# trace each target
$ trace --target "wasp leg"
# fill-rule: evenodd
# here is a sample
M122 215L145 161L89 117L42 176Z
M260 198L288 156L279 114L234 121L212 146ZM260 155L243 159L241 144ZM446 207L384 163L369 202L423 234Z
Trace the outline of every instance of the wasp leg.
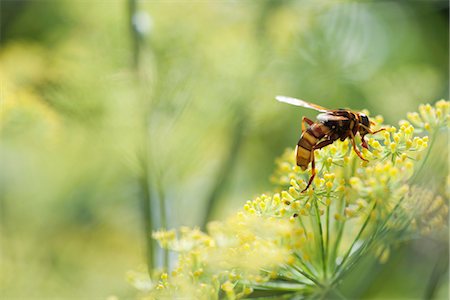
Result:
M373 131L369 128L366 126L362 125L360 125L366 129L367 133L372 134L372 135L387 129L383 128L379 129L380 130ZM364 138L365 134L361 135L362 144L361 144L364 148L368 149L368 145L365 139Z
M382 131L386 130L386 128L382 128L378 130L374 131L373 131L367 126L361 124L360 126L361 126L366 129L366 130L369 134L373 134L372 135Z
M370 135L371 134L375 134L382 131L386 130L386 128L381 128L381 129L374 131L369 130Z
M334 140L326 140L319 143L314 146L313 147L311 151L311 167L312 173L307 185L305 188L301 193L305 192L308 189L312 182L316 174L315 165L314 149L315 150L317 150L322 148L334 142Z
M352 145L355 152L363 161L369 161L363 157L361 153L357 148L356 146L355 137L352 131L350 131Z
M313 121L306 117L302 117L302 133L306 130L305 123L306 123L310 126L315 123L313 122L315 121Z

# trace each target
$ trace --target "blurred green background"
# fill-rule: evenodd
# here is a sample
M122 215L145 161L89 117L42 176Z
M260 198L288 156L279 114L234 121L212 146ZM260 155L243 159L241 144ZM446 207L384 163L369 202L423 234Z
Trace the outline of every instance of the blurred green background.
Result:
M125 279L126 271L146 264L146 258L153 255L155 267L161 264L161 252L149 252L149 231L162 227L203 226L207 219L222 219L255 195L271 189L269 179L275 159L286 147L295 145L300 135L302 114L313 118L316 113L275 102L274 96L279 94L297 97L331 108L369 109L372 114L382 114L387 124L393 124L422 103L449 97L449 30L447 1L154 1L128 1L0 0L0 148L1 296L5 299L47 299L51 298L104 299L110 295L132 298L135 292ZM448 270L436 271L435 265L449 265L439 259L448 256L448 246L439 242L423 240L395 250L390 261L373 269L362 267L360 275L348 289L360 298L422 298L431 287L434 298L448 299ZM435 290L430 283L433 272L438 272Z

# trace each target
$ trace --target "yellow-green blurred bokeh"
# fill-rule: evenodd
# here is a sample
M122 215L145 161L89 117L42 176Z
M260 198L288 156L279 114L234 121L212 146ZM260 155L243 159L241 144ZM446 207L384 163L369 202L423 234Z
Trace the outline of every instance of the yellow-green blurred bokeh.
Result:
M7 299L40 299L59 298L104 299L110 295L133 297L134 291L125 278L126 271L146 264L146 233L142 201L141 170L146 169L153 226L161 223L160 202L164 201L168 227L203 225L210 200L216 200L212 217L221 219L254 195L270 189L269 180L274 160L286 147L295 145L301 130L301 115L315 117L315 112L284 105L273 100L276 94L294 96L331 108L369 109L372 114L383 114L386 123L395 123L422 103L448 97L448 3L444 1L168 1L70 0L16 1L0 0L0 119L1 295ZM404 257L385 267L396 270L392 282L407 294L398 295L393 287L384 289L381 271L370 276L358 291L358 297L421 297L436 260L413 247L403 251ZM141 35L132 35L129 6L133 1L137 5L131 19ZM424 261L415 267L416 278L408 268L416 255ZM416 283L417 288L408 292L407 287ZM441 286L436 295L445 295Z

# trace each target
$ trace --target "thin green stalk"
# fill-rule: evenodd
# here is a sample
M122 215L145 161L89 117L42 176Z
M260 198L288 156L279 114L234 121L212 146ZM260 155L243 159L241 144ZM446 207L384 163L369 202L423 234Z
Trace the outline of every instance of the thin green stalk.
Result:
M166 200L163 187L160 177L157 181L157 187L159 203L159 208L160 222L159 227L163 230L167 230L168 226L167 219ZM169 251L165 246L162 250L163 252L162 265L164 269L164 270L168 271L169 269Z
M329 259L331 264L330 269L333 268L334 271L335 267L335 262L340 243L342 238L346 220L339 222L336 219L335 226L335 231L337 232L337 236L332 249ZM343 215L345 207L344 202L345 201L343 195L340 200L338 211Z
M347 299L339 290L335 289L330 292L338 297L336 298L343 300L347 300Z
M258 284L253 284L249 283L249 286L251 286L254 288L263 290L265 289L273 291L303 291L305 287L305 284L279 282L269 281L269 282Z
M350 255L353 248L356 243L357 242L367 226L371 217L372 213L375 209L377 205L377 203L375 202L366 219L356 237L353 241L351 245L346 253L343 258L336 270L336 273L338 273L342 267L343 267L346 262L346 261Z
M202 230L206 229L206 226L209 221L211 221L212 216L218 204L218 202L225 188L237 160L239 151L241 147L243 139L243 135L247 122L247 115L242 106L238 112L237 119L232 136L232 140L228 150L228 156L224 160L218 172L216 180L214 184L211 192L206 202L206 207L205 214L204 218L202 222Z
M133 19L136 14L137 10L137 0L128 0L128 21L130 28L131 37L132 55L132 65L135 70L139 69L139 62L140 46L139 33L133 21Z
M317 276L313 270L311 270L311 268L305 263L307 262L304 262L301 256L297 253L294 254L300 263L303 267L308 273L310 275L314 277L315 276Z
M308 239L306 227L303 222L301 216L298 216L298 219L301 226L304 231L304 232L306 239Z
M437 289L441 283L443 278L448 271L449 263L448 265L449 260L446 247L438 253L436 262L434 266L426 287L423 299L431 299L435 298L435 296Z
M322 265L323 269L323 278L326 278L327 276L327 265L325 256L324 241L322 227L319 209L318 207L317 200L315 200L314 203L314 205L316 213L316 220L319 231L319 233L320 241L319 241L321 252Z
M290 272L286 270L280 270L277 272L276 279L279 280L280 280L284 282L300 283L305 284L309 284L305 282L300 280L297 278L288 275L293 275L291 274L286 274L282 271ZM272 271L261 269L261 271L265 272L268 274L272 273Z
M426 164L432 150L439 130L437 128L433 133L430 145L424 158L421 165L418 169L414 174L410 181L410 185L414 184L418 177L418 176ZM380 230L382 231L385 230L387 223L397 210L400 206L403 201L404 201L405 197L402 197L391 211L385 221Z
M325 262L324 260L325 265L328 265L329 249L329 239L330 231L329 216L330 212L329 205L327 205L326 210L326 232L325 251ZM325 279L327 279L327 273L325 273Z
M150 275L154 265L155 255L154 250L156 245L151 236L153 229L153 222L151 208L152 200L150 190L149 162L148 159L148 142L144 133L142 141L142 153L138 154L142 168L138 180L141 191L141 195L140 199L141 201L142 215L144 223L144 233L146 244L146 249L147 267ZM128 0L128 24L130 29L131 43L131 50L133 58L131 65L133 69L137 71L139 67L139 52L140 44L138 34L133 22L133 17L137 10L137 0ZM146 121L147 117L144 113L143 118L144 122L143 127L144 128L143 132L146 132ZM137 82L139 83L139 77L136 78Z
M317 285L317 286L324 287L322 283L321 283L315 278L306 273L302 270L296 266L294 265L292 266L286 266L286 268L290 269L295 272L297 272L310 280Z
M353 260L346 264L343 269L341 269L335 273L335 277L331 284L333 286L341 279L343 275L349 271L358 261L359 260ZM354 254L355 255L359 255L357 256L361 257L375 244L371 243L375 240L376 240L375 235L373 235L366 241L363 244Z
M427 152L423 160L421 165L418 169L414 174L413 178L410 181L412 186L412 184L417 180L418 176L421 172L424 167L425 166L428 159L432 150L434 144L438 133L439 132L439 128L436 128L434 132L432 134L431 142L427 150Z
M153 232L153 224L151 212L151 197L149 183L149 178L147 162L146 156L146 152L142 153L141 163L142 169L141 174L139 177L139 183L141 190L141 198L140 196L142 210L142 214L144 222L144 235L146 243L146 249L147 267L150 275L154 265L154 242L150 234Z

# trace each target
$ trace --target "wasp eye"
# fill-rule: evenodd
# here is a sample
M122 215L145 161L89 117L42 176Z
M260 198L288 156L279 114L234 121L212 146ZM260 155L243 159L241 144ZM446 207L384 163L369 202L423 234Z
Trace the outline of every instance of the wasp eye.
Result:
M364 114L362 114L360 115L362 124L368 127L370 127L370 125L369 118Z

